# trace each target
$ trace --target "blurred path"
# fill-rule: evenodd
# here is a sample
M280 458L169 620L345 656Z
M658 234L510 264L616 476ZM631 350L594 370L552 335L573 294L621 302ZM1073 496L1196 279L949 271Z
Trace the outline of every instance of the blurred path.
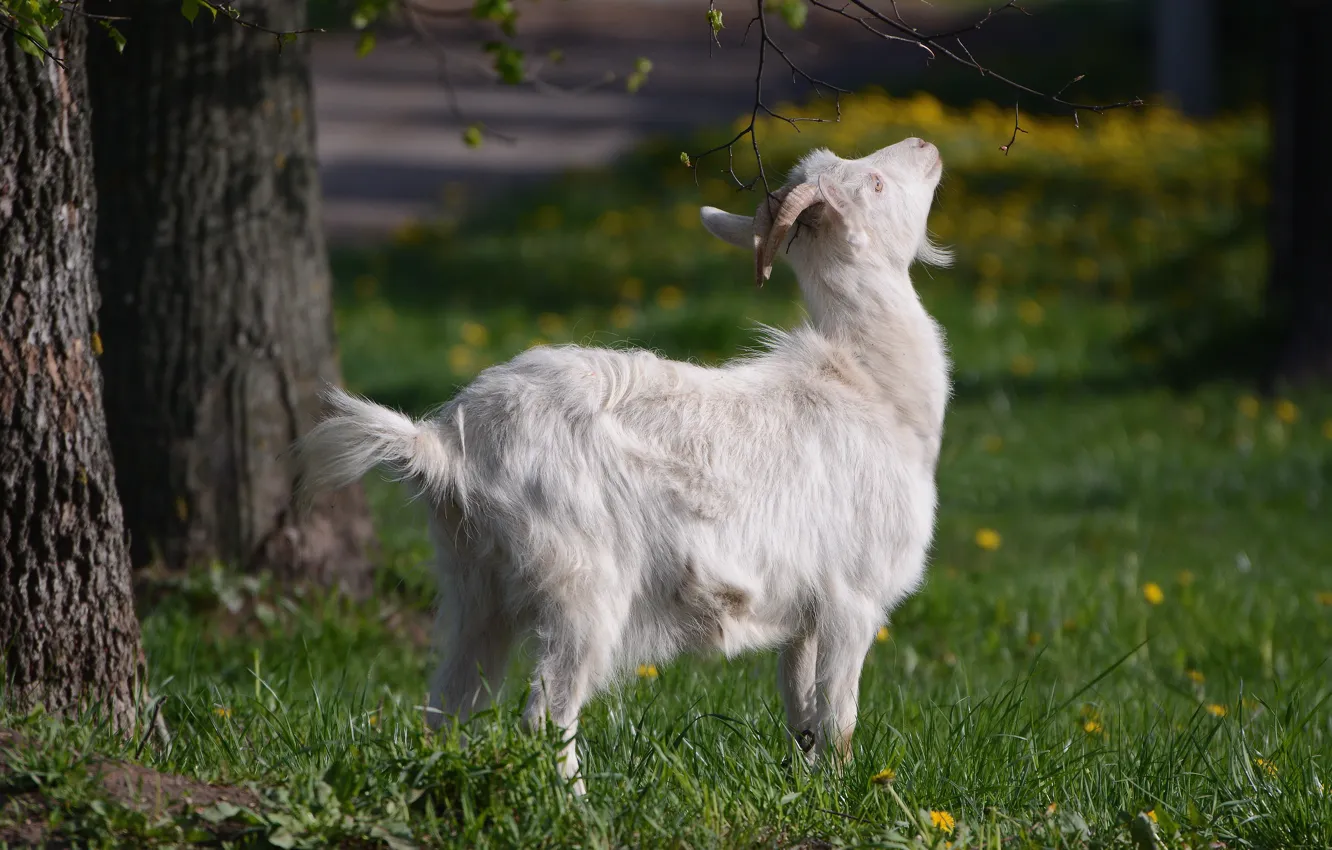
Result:
M543 56L554 47L563 50L566 61L550 69L549 81L567 86L587 85L611 69L619 79L591 92L573 95L494 85L486 77L475 23L453 21L438 36L450 50L450 76L463 114L515 139L512 144L488 140L480 149L467 149L459 137L465 124L454 117L434 54L413 35L384 38L366 58L356 58L353 35L331 34L314 38L315 91L326 228L333 244L383 239L407 221L438 213L450 184L475 200L508 186L578 167L603 165L649 135L729 122L751 107L756 43L739 44L750 6L745 0L718 2L724 14L723 48L709 47L705 4L692 0L543 0L520 18L519 35L530 56ZM784 49L811 74L848 88L877 83L893 90L892 82L923 67L923 52L904 45L886 44L843 22L826 29L812 16L808 30L791 32L774 12L770 24ZM770 54L765 98L773 102L794 93L788 72ZM649 56L655 65L647 84L635 96L626 93L623 81L638 56Z

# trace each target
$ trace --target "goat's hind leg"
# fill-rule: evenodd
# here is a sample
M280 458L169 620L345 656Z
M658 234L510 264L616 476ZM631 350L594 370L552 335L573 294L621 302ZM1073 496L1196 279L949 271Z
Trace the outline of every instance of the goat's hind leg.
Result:
M817 749L820 760L831 755L837 769L850 758L852 739L857 720L860 678L865 658L873 642L876 629L874 621L855 611L839 611L831 616L820 618L817 653Z
M817 718L816 676L817 666L817 636L810 631L796 636L780 651L778 681L783 701L788 731L800 747L808 761L813 758Z
M431 699L426 720L431 729L438 729L447 721L455 721L462 726L473 714L487 709L503 684L515 636L513 623L509 621L497 589L489 573L490 563L467 564L469 571L442 573L440 584L439 611L436 625L441 655L431 683Z

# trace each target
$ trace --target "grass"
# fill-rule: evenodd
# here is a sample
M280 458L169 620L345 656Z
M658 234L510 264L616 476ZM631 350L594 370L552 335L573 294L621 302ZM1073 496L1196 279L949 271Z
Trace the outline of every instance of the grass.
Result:
M1263 126L1256 116L1202 128L1129 117L1066 143L1056 126L1034 123L1007 160L988 149L990 113L933 113L928 101L882 102L938 138L951 171L934 222L960 250L956 269L919 274L921 295L948 331L958 375L938 474L942 504L928 584L896 613L865 665L855 760L841 777L791 768L771 656L683 659L625 683L587 708L581 730L589 798L571 801L552 767L556 741L519 732L520 687L474 725L470 750L422 732L430 590L421 509L386 481L367 482L386 553L376 601L359 604L222 570L143 582L144 645L174 738L168 749L115 743L94 722L60 723L40 715L6 720L29 742L8 760L9 794L41 790L57 832L83 845L182 843L210 831L261 846L655 846L1095 847L1324 847L1332 845L1332 563L1327 530L1332 483L1332 395L1258 399L1237 382L1205 372L1179 391L1166 380L1210 332L1253 313L1263 264L1260 223L1252 213ZM706 179L698 190L663 146L609 173L585 175L469 215L461 227L414 227L385 250L335 256L344 369L352 388L417 412L443 400L485 365L541 340L648 345L672 355L716 361L755 341L754 321L787 324L799 318L786 272L756 293L745 256L710 241L695 224L699 198L737 208L754 202ZM223 785L252 783L266 802L252 810L214 804L199 814L136 810L110 799L87 774L90 751ZM915 129L868 118L862 149ZM1126 152L1147 140L1161 154L1153 161Z

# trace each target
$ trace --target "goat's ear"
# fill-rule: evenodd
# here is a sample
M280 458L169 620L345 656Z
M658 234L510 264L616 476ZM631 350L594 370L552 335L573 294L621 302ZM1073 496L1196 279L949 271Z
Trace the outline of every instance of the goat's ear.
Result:
M819 193L829 215L844 232L847 243L854 248L861 248L869 243L868 235L860 226L850 198L840 186L826 175L820 175L818 181Z
M736 247L748 250L754 250L754 223L752 217L734 214L709 206L703 206L701 210L701 219L704 226L711 234Z

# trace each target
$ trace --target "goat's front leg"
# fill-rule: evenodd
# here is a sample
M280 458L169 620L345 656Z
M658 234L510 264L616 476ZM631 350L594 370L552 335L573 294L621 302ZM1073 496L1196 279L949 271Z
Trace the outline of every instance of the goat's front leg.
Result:
M817 717L816 679L818 640L812 631L797 636L780 652L778 680L784 706L788 730L801 748L808 760L813 760Z
M817 647L817 752L820 759L830 754L839 767L850 759L852 738L857 721L859 681L865 658L872 644L875 631L873 622L850 612L839 612L835 616L821 619Z

